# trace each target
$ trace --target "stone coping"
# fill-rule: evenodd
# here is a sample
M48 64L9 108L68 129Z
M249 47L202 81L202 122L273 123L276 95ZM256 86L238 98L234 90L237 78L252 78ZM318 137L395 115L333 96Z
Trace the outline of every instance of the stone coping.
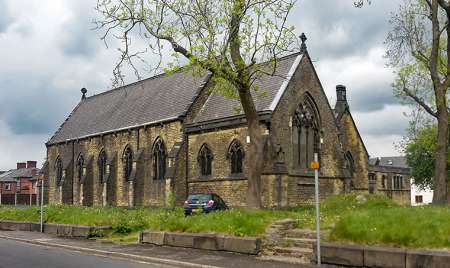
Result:
M321 259L322 263L327 264L357 267L375 267L398 268L426 267L429 268L440 268L449 267L450 259L450 251L425 250L419 249L409 249L388 247L372 246L350 245L331 243L321 243ZM314 252L316 255L316 245L314 248Z
M76 225L66 224L62 224L44 223L43 229L44 233L52 234L63 237L72 237L87 238L91 236L93 232L98 231L103 231L110 230L113 228L110 226L99 226L95 227L91 226ZM0 222L0 230L15 231L27 231L40 232L40 223L36 222L30 222L12 221L4 220Z
M145 231L140 233L140 242L143 243L152 244L162 246L168 246L181 247L210 250L235 252L238 253L255 255L259 253L261 249L261 239L250 237L240 237L228 236L211 233L181 233L171 232Z

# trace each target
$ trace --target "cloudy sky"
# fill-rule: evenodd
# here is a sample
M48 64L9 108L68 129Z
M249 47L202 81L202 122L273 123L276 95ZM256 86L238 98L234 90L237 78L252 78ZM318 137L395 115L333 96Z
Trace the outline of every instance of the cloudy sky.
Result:
M92 21L96 14L93 8L96 0L0 0L0 170L14 168L17 161L38 160L41 165L45 157L45 143L57 129L80 99L80 88L87 87L92 95L111 87L112 69L118 55L113 43L108 50L99 38L100 33L92 30ZM335 84L347 85L347 93L352 113L371 156L399 155L393 143L400 141L407 125L407 118L402 114L408 111L407 107L401 106L393 96L390 85L393 78L392 72L385 67L383 42L388 31L390 13L398 7L400 0L374 0L371 5L361 9L354 8L351 0L299 0L291 19L299 34L304 31L308 37L307 45L325 90L332 105L335 101Z

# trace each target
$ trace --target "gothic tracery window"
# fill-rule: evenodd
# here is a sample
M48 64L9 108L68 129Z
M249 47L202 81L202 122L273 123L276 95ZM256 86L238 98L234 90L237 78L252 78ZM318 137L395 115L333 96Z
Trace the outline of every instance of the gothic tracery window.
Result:
M55 164L56 182L59 186L62 180L63 174L63 165L62 161L60 157L58 157Z
M299 105L295 111L293 117L294 133L294 158L296 167L303 169L309 168L310 162L314 160L314 153L319 153L320 149L320 130L318 113L312 101L307 97L304 102Z
M100 183L104 183L106 178L106 169L107 163L106 165L107 159L106 151L102 150L99 155L98 160L98 167Z
M200 174L203 176L208 176L212 174L212 162L213 156L212 152L208 146L209 145L203 144L199 152L197 161L198 160L200 168Z
M84 159L82 155L83 154L80 154L77 161L77 176L79 181L81 181L83 174Z
M133 162L133 153L130 147L128 146L127 146L124 152L123 157L124 173L124 177L126 181L129 181L131 177L132 168Z
M244 152L243 148L241 144L238 140L233 140L229 148L228 153L228 157L230 161L231 170L231 174L239 174L243 173L243 166Z
M164 142L160 139L158 139L155 144L153 148L153 154L152 152L153 159L154 180L163 180L165 175L166 163L166 152Z

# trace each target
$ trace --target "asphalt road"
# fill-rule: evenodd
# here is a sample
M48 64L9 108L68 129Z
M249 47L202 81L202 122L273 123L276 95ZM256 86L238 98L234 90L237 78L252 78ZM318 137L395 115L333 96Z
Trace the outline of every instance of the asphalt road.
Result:
M34 245L27 244L10 240L0 239L0 268L77 268L81 267L86 268L156 268L176 268L171 266L140 263L120 259L108 258L71 251Z

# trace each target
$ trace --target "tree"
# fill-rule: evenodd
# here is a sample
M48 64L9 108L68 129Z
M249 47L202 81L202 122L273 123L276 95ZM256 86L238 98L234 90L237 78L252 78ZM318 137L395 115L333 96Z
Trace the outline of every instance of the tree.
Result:
M122 43L121 56L114 70L116 81L122 81L123 76L121 70L122 64L127 63L138 73L136 62L144 61L143 52L148 51L158 54L159 61L154 68L159 68L165 51L164 44L168 44L172 53L172 61L168 66L171 71L180 69L180 65L187 65L198 70L205 70L209 72L215 85L213 89L227 96L239 99L245 116L250 137L247 206L252 207L261 207L261 173L263 169L263 140L257 112L252 96L252 90L259 90L252 85L256 78L261 75L274 75L278 57L289 51L294 51L298 44L293 27L287 26L287 18L296 0L98 0L96 9L101 15L101 19L96 22L99 29L104 29L103 41L110 37L119 39ZM144 40L147 45L146 51L132 50L131 43L132 38ZM271 68L264 68L256 62L271 62Z
M435 159L437 140L437 125L432 125L421 129L416 136L411 138L406 144L405 149L406 160L411 169L411 175L415 184L422 188L429 188L433 189L433 180L435 169ZM447 154L447 165L450 165L450 151ZM450 171L447 171L448 174Z
M389 33L386 42L388 49L386 55L389 60L389 65L396 70L396 79L393 85L394 90L398 97L412 105L417 105L437 121L437 135L436 150L434 162L434 191L433 204L441 204L447 202L447 163L449 127L449 109L448 105L450 80L450 43L448 39L450 32L450 2L443 0L406 0L399 8L398 13L393 15L391 19L392 29Z

